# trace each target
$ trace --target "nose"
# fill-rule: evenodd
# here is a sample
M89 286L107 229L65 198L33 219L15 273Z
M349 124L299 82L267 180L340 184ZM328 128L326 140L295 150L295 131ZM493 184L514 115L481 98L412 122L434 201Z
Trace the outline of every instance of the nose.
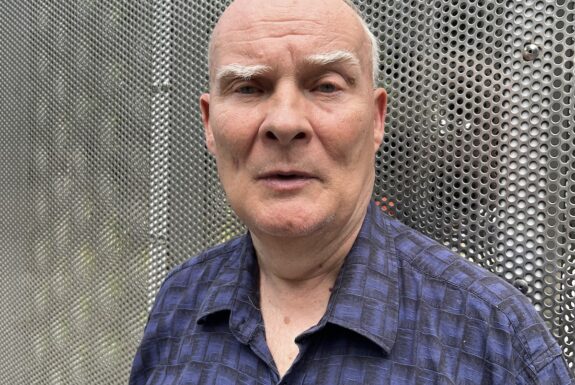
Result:
M296 85L284 85L277 87L273 95L268 101L267 105L261 107L266 109L265 119L262 123L260 133L265 141L274 142L284 146L296 143L303 143L308 141L311 137L312 131L307 112L305 97Z

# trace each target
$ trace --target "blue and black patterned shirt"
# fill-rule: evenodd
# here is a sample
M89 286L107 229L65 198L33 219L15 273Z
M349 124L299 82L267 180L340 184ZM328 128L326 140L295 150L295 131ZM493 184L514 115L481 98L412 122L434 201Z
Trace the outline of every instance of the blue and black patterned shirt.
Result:
M261 313L258 307L258 267L250 236L246 235L205 252L181 265L169 274L158 294L133 365L130 385L215 384L363 385L370 384L533 384L560 385L575 384L561 355L561 350L527 299L503 280L456 255L446 248L383 214L373 203L369 209L359 234L339 274L325 314L318 324L296 338L301 353L281 380L266 342Z

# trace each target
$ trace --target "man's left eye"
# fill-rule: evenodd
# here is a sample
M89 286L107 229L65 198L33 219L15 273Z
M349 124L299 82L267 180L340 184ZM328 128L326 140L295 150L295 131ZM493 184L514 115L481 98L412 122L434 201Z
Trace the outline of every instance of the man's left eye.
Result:
M323 93L332 93L337 91L338 89L336 85L331 83L322 83L316 87L316 90Z
M252 86L240 86L242 87L238 87L235 92L242 94L249 95L254 94L258 92L258 90L256 87Z

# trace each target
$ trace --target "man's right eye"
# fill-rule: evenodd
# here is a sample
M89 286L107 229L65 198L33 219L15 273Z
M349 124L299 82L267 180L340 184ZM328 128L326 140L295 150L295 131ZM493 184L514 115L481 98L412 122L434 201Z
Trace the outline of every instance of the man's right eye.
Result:
M255 94L259 92L259 89L254 86L246 85L245 86L241 86L236 88L234 92L237 93L245 95L251 95Z

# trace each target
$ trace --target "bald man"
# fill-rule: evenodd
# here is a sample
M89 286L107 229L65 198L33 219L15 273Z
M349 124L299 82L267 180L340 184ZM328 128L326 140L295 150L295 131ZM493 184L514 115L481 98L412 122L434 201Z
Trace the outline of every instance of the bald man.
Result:
M341 0L237 0L223 13L212 35L209 52L210 90L199 99L207 146L217 161L218 174L231 206L250 233L194 257L170 273L158 294L133 365L130 384L459 384L571 384L559 347L525 297L498 278L459 257L433 241L380 213L370 201L374 179L374 155L382 142L386 104L386 91L374 87L377 70L377 43L351 3Z

